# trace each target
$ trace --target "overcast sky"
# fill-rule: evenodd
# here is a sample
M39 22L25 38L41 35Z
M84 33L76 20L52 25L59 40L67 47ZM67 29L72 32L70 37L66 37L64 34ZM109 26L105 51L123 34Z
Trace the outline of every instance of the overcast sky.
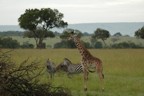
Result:
M18 25L18 19L20 16L20 15L24 13L26 9L33 8L47 8L58 9L59 11L60 12L64 14L64 20L70 24L79 23L89 23L108 22L144 22L144 0L0 0L0 25Z

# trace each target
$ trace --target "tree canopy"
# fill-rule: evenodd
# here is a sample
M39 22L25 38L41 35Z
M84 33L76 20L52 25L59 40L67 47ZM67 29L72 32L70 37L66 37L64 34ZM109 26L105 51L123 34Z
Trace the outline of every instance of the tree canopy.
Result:
M110 35L109 31L105 30L106 29L97 28L94 32L94 36L93 34L92 38L101 39L102 39L102 40L104 43L106 45L104 41L105 40L109 37L110 37Z
M135 35L136 37L144 39L144 25L142 28L138 29L135 33Z
M43 44L42 43L44 38L49 37L54 37L54 35L50 29L55 28L63 28L67 26L68 25L67 22L65 22L61 19L65 16L56 9L44 8L41 9L26 9L25 13L21 15L18 19L18 20L20 27L26 30L27 30L25 34L25 36L29 37L30 38L34 37L33 38L35 39L37 47L40 47L41 48Z

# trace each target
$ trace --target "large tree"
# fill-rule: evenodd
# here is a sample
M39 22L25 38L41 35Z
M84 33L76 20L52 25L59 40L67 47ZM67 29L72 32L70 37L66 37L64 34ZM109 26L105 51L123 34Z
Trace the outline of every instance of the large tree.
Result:
M53 28L63 28L67 26L68 24L62 20L63 16L64 15L57 10L58 9L43 8L41 9L26 9L25 13L21 15L18 19L18 20L20 27L26 30L27 30L25 34L25 36L29 37L30 38L34 38L36 42L37 48L39 48L43 47L43 42L44 38L50 37L54 37L54 35L52 31L49 31Z
M94 32L94 34L92 36L93 39L101 39L104 43L106 46L105 40L110 37L110 35L109 31L105 30L106 29L97 28Z
M136 37L144 39L144 25L142 28L138 29L135 33L135 35Z

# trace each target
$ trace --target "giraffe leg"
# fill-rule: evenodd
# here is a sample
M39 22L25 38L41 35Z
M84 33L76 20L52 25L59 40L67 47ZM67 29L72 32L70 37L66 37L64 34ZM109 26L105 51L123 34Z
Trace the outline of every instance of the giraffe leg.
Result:
M101 84L101 88L103 92L104 90L104 74L102 72L98 72L98 74Z
M87 86L88 74L88 70L87 72L86 68L84 68L84 91L87 91Z
M102 91L104 91L104 75L102 71L103 71L102 64L100 63L95 64L97 65L96 68L96 70L98 74L100 80L101 86Z

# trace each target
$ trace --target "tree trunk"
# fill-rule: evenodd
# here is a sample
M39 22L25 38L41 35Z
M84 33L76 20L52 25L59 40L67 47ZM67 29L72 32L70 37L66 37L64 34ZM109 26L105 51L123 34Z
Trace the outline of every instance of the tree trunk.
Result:
M103 38L102 40L104 43L104 44L106 48L106 44Z
M39 41L37 45L37 48L42 49L46 48L46 44L42 42L43 40L44 39L39 39Z

